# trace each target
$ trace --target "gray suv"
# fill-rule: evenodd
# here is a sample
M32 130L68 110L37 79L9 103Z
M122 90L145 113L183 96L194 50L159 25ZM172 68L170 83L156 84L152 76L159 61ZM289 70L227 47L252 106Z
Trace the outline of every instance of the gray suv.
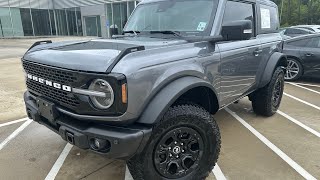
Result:
M265 116L271 116L277 111L282 97L284 82L284 74L287 60L282 51L283 42L281 36L277 33L279 26L277 5L267 0L143 0L136 8L126 24L122 35L115 36L111 39L101 39L86 41L55 43L48 41L36 42L24 55L22 62L26 75L27 90L24 96L28 117L35 121L41 123L60 135L63 139L83 149L88 149L112 158L125 159L134 179L204 179L215 165L219 155L221 143L219 128L211 114L248 95L255 113Z

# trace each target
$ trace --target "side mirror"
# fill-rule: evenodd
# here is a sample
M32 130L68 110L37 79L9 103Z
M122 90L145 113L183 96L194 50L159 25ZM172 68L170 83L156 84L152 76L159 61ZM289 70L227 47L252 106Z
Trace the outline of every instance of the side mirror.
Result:
M233 40L247 40L251 38L253 30L252 29L252 21L250 20L240 20L238 21L234 21L224 24L223 23L221 34L222 35L224 40L228 41Z

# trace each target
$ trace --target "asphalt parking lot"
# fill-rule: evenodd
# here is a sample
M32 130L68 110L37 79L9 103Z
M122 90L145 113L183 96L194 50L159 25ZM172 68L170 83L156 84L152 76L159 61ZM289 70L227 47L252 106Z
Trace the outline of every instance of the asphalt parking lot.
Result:
M250 101L245 98L214 115L219 125L222 137L222 148L217 167L207 179L311 179L320 179L320 76L319 80L305 78L297 82L285 84L285 92L280 109L273 117L267 118L255 115L252 111ZM131 179L126 169L125 161L109 159L88 151L84 151L64 142L60 137L44 127L26 118L22 96L25 90L24 77L20 60L23 54L37 39L0 39L0 179L105 179L116 180ZM71 40L76 38L53 38L53 41Z

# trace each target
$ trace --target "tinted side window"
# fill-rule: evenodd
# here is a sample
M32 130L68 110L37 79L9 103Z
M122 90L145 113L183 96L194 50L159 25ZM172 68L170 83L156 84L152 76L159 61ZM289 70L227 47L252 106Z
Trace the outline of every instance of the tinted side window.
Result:
M254 20L253 9L253 5L251 4L239 2L229 1L227 1L222 24L223 25L230 22L241 20L251 20L252 22L253 27L254 25ZM254 27L253 28L254 30Z
M293 34L309 34L307 33L309 32L305 31L298 29L293 29Z
M320 48L320 37L314 37L316 38L311 38L311 39L307 45L307 47L318 48Z
M304 40L299 40L290 42L287 44L294 46L303 47L307 45L305 44L309 43L307 42L311 40L310 39L302 39Z
M306 31L305 31L298 29L288 28L285 33L286 34L310 34Z

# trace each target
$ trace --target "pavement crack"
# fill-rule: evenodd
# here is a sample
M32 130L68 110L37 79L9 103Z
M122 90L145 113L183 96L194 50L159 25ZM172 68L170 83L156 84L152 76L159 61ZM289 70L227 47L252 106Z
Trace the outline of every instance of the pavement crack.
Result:
M117 161L115 160L113 161L108 163L99 168L88 174L78 179L81 180L93 174L98 171L111 164Z

